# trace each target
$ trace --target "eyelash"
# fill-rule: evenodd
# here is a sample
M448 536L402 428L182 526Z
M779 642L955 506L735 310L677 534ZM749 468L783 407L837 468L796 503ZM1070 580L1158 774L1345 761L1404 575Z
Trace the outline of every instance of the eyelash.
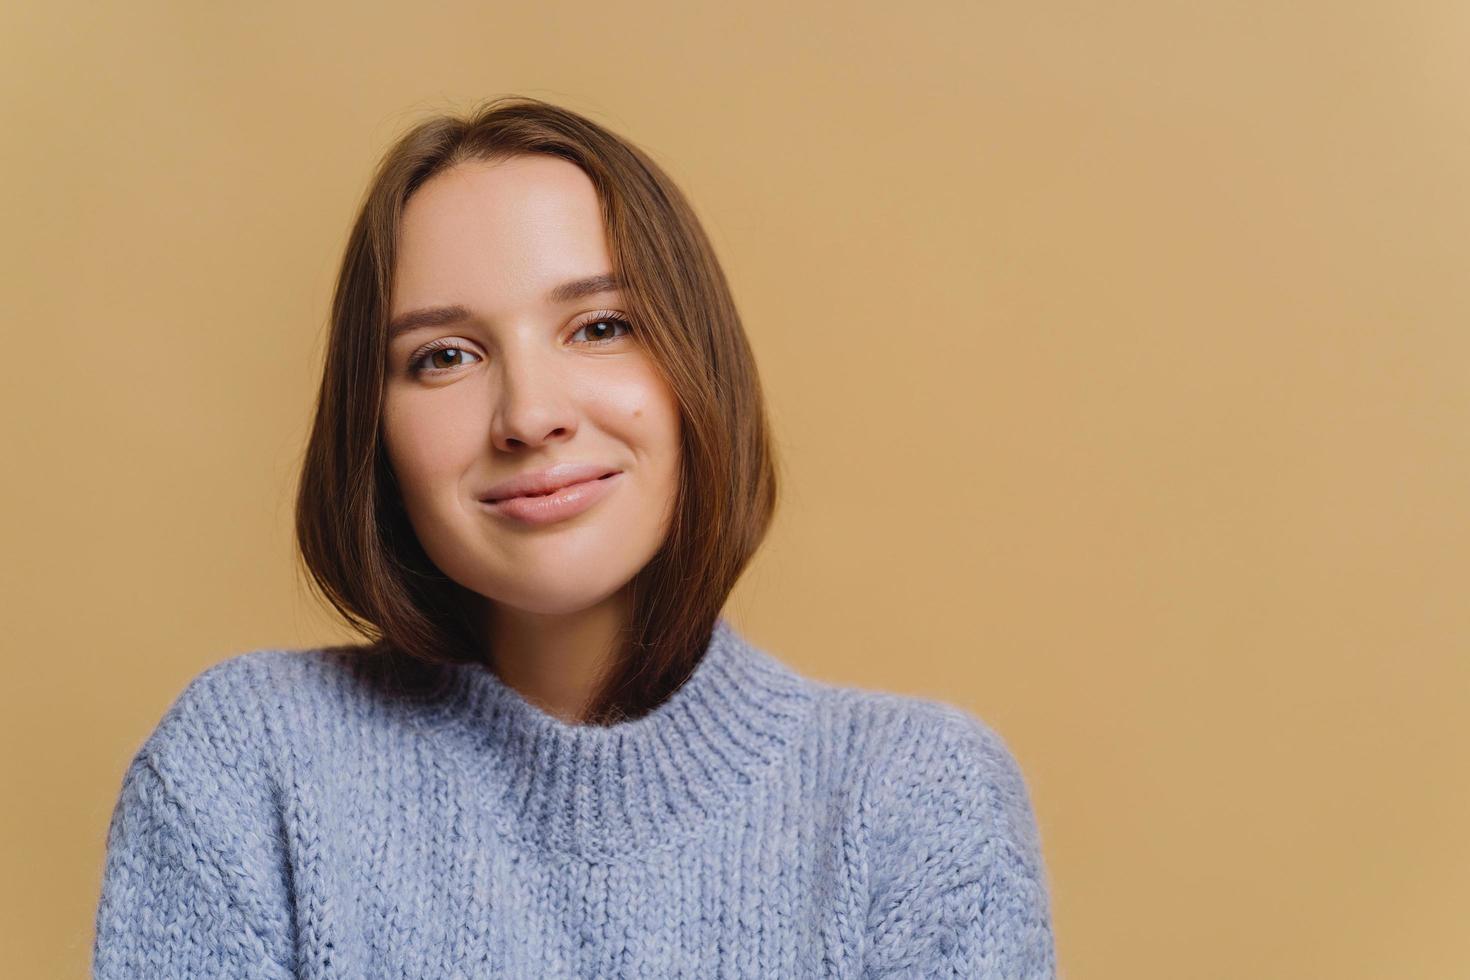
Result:
M408 365L410 375L451 373L455 368L424 368L425 364L434 353L441 350L464 350L464 345L452 339L444 339L425 346L411 356ZM628 333L584 342L596 346L619 340L632 332L633 326L627 319L610 311L602 311L586 319L575 328L574 334L591 325L604 322L620 324L628 328Z

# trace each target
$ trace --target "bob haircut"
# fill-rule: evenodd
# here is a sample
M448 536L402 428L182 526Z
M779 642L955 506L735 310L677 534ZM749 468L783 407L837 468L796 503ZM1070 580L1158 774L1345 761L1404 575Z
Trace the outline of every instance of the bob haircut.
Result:
M507 96L481 103L466 115L437 115L412 127L386 152L361 202L336 280L324 367L295 503L296 541L309 582L368 644L344 647L405 671L484 661L489 650L477 609L486 600L445 576L427 557L411 528L380 435L392 283L402 211L413 192L434 175L463 161L496 161L522 154L546 154L572 162L589 176L598 193L614 274L621 280L634 330L676 396L682 418L680 482L668 535L653 559L629 582L632 618L583 715L589 723L607 724L645 714L666 699L696 667L731 590L768 531L777 501L776 461L754 358L723 271L694 211L669 177L639 148L574 112L531 97Z

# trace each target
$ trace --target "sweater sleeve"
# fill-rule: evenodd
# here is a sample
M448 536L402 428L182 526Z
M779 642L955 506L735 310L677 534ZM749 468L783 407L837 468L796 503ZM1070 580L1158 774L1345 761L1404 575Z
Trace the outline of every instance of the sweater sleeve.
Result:
M139 978L291 977L291 972L278 964L231 897L220 868L181 808L145 757L138 756L128 770L110 823L102 892L97 915L93 968L95 978Z
M871 887L862 977L961 977L970 980L1053 980L1056 970L1049 893L1036 822L1021 770L999 735L974 716L947 705L929 702L929 709L909 717L894 734L894 750L875 774L864 807L863 827L869 842Z
M285 978L293 976L289 869L280 835L275 829L271 786L257 701L249 695L248 662L240 661L203 673L181 694L126 769L107 830L100 899L96 910L92 965L95 980L131 978Z

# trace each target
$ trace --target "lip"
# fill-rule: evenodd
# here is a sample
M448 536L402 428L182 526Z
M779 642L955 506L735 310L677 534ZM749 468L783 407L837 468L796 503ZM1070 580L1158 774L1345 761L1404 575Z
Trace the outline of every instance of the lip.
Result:
M506 499L536 494L544 494L620 471L618 467L594 463L564 462L545 468L524 473L493 486L479 496L480 500L488 504L496 504Z
M526 474L499 485L481 499L482 506L491 513L532 525L548 524L567 519L585 511L609 494L620 481L622 471L604 466L577 464L561 464L549 469Z

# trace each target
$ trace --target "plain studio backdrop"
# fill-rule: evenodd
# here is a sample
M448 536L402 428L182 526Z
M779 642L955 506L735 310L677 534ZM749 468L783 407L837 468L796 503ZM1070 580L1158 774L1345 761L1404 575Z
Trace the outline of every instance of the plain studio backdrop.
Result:
M1140 2L364 4L23 3L0 7L4 494L4 958L11 976L80 976L88 964L107 822L128 759L190 676L238 651L347 638L294 574L291 501L322 357L330 290L350 218L380 152L422 115L503 94L535 95L587 114L646 148L689 193L728 270L765 382L787 480L773 533L727 608L752 639L816 678L949 700L988 720L1015 750L1034 798L1048 866L1062 976L1080 979L1470 976L1470 722L1470 29L1464 2Z

